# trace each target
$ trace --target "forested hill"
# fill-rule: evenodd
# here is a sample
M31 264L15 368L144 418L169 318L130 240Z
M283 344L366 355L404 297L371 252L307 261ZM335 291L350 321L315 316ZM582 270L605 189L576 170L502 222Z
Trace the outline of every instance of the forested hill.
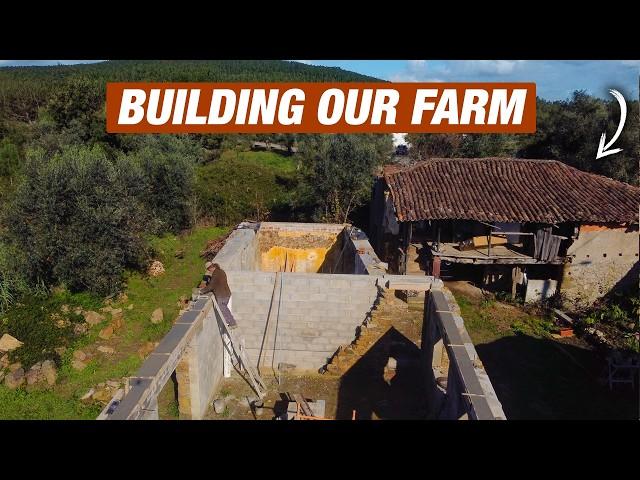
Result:
M375 78L333 67L314 66L296 62L276 60L172 60L165 61L148 60L119 60L90 64L72 65L17 67L0 67L0 120L6 118L24 121L33 121L37 115L38 108L45 105L58 86L73 77L82 77L94 82L101 93L107 82L130 81L209 81L213 82L266 81L281 81L316 82L339 81L347 82L362 81L381 81Z
M50 82L78 74L99 80L110 81L308 81L312 82L331 81L374 81L378 79L334 67L315 66L292 61L270 60L117 60L89 64L46 66L8 67L0 68L0 80L33 80Z

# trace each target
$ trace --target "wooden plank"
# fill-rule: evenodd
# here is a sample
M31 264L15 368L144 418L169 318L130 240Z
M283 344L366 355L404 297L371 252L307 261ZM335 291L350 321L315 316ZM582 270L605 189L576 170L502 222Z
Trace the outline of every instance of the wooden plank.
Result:
M311 408L304 398L303 398L301 394L297 393L293 393L292 398L297 402L305 416L314 416L314 414Z
M566 322L567 324L572 325L574 324L574 320L559 309L553 309L554 314L559 318Z
M476 248L479 247L487 247L489 244L493 246L504 245L508 243L506 238L503 238L495 235L487 236L473 236L473 244Z

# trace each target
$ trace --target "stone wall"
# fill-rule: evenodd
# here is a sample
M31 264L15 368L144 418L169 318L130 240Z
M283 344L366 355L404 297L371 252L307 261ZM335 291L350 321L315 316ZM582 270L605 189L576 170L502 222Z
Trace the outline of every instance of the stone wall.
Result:
M580 229L579 236L568 249L567 255L573 255L572 262L565 265L560 289L569 303L581 306L591 305L596 299L608 294L614 287L623 287L630 284L637 285L638 281L639 240L637 227L631 231L624 227L614 228L601 225L582 225Z

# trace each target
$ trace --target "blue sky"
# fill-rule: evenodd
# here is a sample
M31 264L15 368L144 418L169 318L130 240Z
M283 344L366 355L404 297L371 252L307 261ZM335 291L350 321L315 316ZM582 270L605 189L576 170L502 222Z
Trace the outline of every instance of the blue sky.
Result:
M574 90L585 90L590 94L605 98L610 98L608 90L614 88L620 91L629 100L638 98L639 94L640 60L446 60L298 60L312 65L333 66L387 80L408 82L417 81L429 82L450 81L532 81L536 83L538 95L549 100L567 99ZM70 64L93 62L85 60L34 60L28 61L0 60L0 66Z

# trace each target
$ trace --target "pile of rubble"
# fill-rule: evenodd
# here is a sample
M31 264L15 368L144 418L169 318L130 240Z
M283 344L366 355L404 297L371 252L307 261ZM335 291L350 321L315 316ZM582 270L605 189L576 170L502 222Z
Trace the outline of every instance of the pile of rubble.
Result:
M112 379L99 383L84 394L80 399L82 402L89 403L96 402L105 405L109 403L116 393L116 392L122 388L125 381L125 379Z
M379 295L376 306L360 328L357 338L350 344L341 346L322 371L331 375L340 376L346 372L368 352L394 324L400 315L408 311L408 305L395 296L395 290L381 289ZM384 370L383 376L387 381L395 375L395 360L391 357Z
M4 334L0 339L0 381L8 388L15 389L26 384L31 385L39 383L46 383L51 386L55 384L57 377L57 372L55 364L52 360L47 360L33 364L29 370L25 370L20 362L10 363L9 357L9 353L21 347L24 343L9 334Z
M208 241L206 246L204 250L199 255L209 261L213 259L222 248L224 245L231 232L221 237Z

